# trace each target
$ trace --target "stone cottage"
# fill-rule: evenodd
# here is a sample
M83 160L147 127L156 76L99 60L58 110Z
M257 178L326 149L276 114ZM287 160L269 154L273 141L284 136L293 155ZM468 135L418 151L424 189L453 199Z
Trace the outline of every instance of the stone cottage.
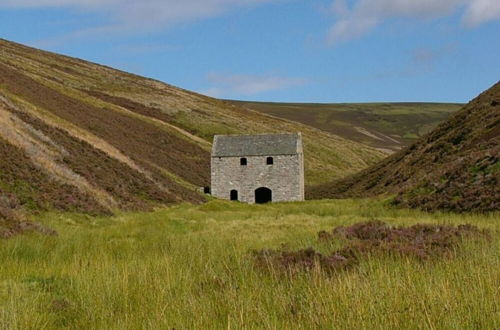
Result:
M300 132L292 134L239 135L218 135L214 137L211 159L211 192L214 197L230 200L240 201L248 203L260 203L290 201L304 201L304 166L302 140Z

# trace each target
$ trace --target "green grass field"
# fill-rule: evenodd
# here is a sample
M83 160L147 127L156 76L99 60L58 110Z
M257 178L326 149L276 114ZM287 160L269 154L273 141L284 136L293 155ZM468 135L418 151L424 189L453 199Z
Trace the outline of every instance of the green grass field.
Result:
M500 250L499 239L500 221L498 214L483 215L429 214L417 211L392 209L382 200L340 200L252 206L215 200L200 206L182 205L147 213L128 213L109 218L94 218L77 214L44 214L37 219L58 231L59 236L25 235L0 242L0 329L208 329L300 328L403 329L491 329L500 328ZM370 257L361 261L358 267L331 275L316 270L294 274L256 268L251 251L266 248L279 248L285 243L291 250L313 246L319 250L326 249L317 240L317 231L372 219L379 219L390 224L407 225L418 223L458 224L469 223L491 230L491 241L469 241L451 257L420 261L407 257Z

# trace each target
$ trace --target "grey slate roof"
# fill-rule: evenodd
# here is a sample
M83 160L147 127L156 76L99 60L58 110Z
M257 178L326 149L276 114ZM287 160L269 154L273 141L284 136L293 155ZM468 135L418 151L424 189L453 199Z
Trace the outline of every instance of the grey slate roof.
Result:
M212 150L212 157L228 157L255 156L278 155L287 155L298 154L299 146L301 139L300 133L288 133L284 134L273 134L251 135L215 135Z

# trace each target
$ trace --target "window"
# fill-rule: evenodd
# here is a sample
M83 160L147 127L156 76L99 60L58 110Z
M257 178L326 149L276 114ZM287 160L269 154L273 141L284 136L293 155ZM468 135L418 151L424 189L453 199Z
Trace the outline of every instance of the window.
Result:
M245 166L247 165L247 158L240 158L240 165Z
M204 191L205 194L210 194L210 187L204 187L203 191Z
M230 200L233 201L238 201L238 191L236 190L231 190L230 193Z
M273 163L273 157L267 157L266 162L267 165L273 165L274 161Z

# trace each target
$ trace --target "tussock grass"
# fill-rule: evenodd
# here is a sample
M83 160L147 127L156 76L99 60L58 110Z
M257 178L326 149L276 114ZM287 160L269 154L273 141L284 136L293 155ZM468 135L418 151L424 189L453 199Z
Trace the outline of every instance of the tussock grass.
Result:
M198 206L182 205L147 213L126 213L113 217L94 218L77 214L45 214L39 220L59 231L59 236L53 237L31 234L0 242L0 327L10 329L96 328L100 329L185 328L291 328L295 329L324 328L386 329L391 328L480 328L491 329L500 327L499 308L500 262L498 256L500 223L498 214L482 215L429 214L416 211L387 208L385 201L365 200L341 200L247 206L237 203L214 201ZM491 231L491 241L469 241L453 256L424 262L408 257L380 256L363 259L356 268L333 275L318 271L292 273L264 272L255 265L251 251L262 249L278 249L285 245L291 249L302 249L311 246L321 252L324 247L317 239L317 232L376 218L395 226L409 226L417 223L459 225L467 222Z

